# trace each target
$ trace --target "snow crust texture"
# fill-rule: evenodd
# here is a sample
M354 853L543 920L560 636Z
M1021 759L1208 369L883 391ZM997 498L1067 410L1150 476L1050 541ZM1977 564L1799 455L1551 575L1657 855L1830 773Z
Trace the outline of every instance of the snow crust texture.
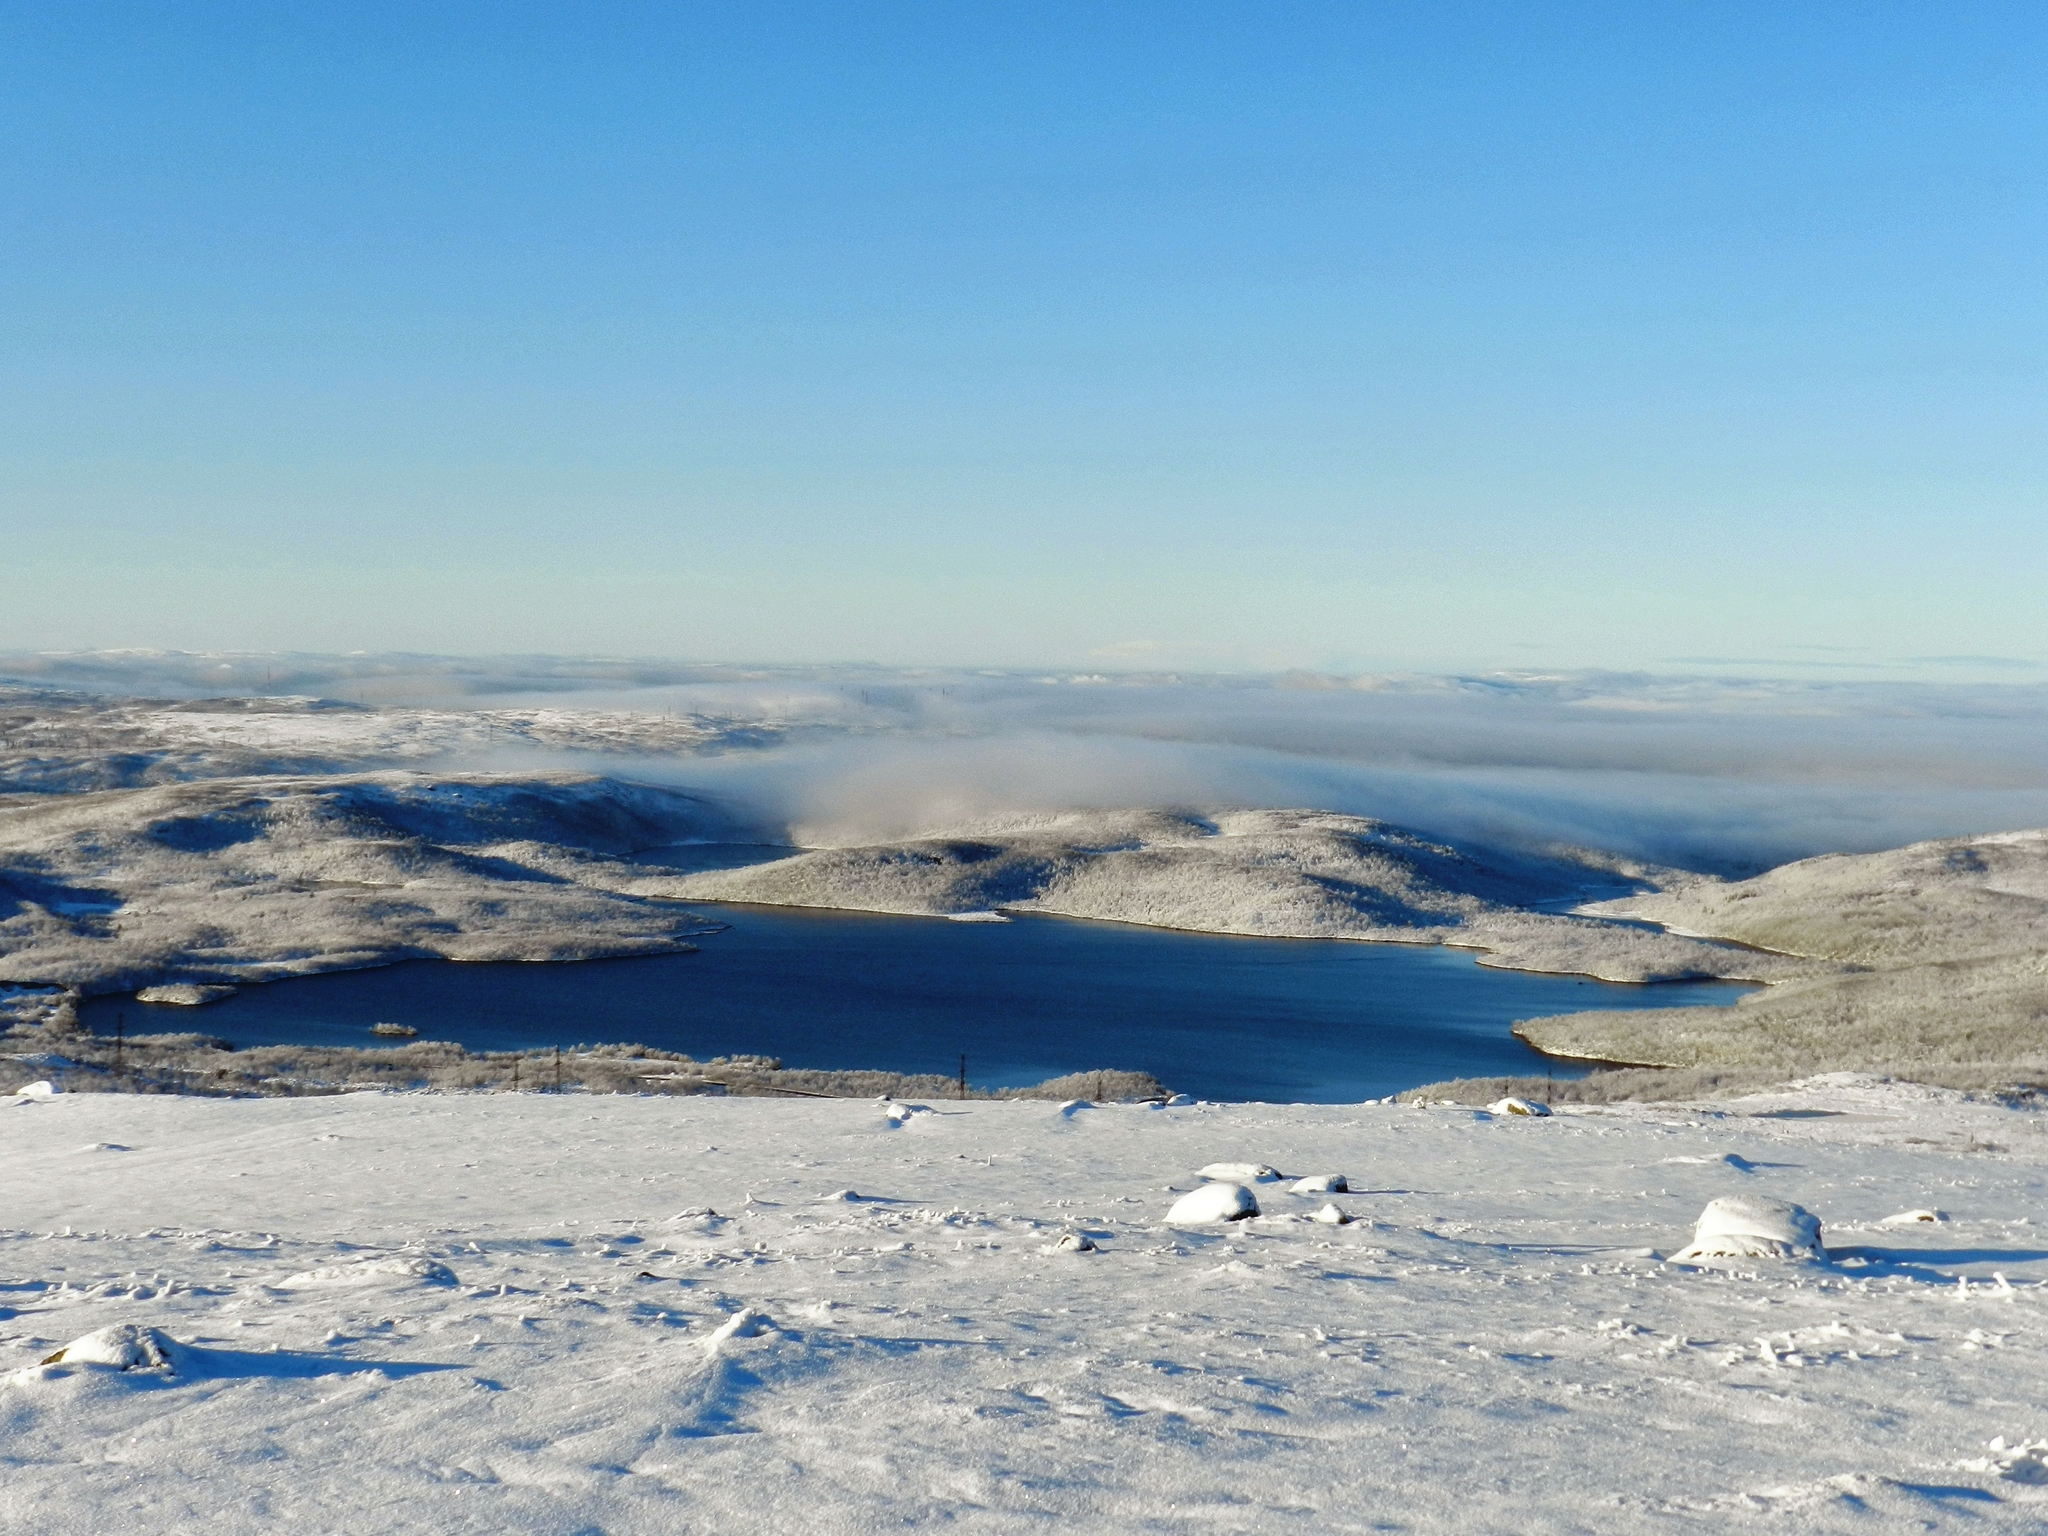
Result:
M1109 1106L1067 1116L1051 1103L936 1104L906 1133L877 1102L388 1094L266 1101L65 1094L0 1114L0 1532L60 1536L124 1532L852 1533L939 1525L997 1532L1417 1531L1421 1533L2039 1531L2048 1515L2048 1246L2042 1113L1864 1078L1831 1078L1712 1106L1563 1108L1547 1119L1398 1106ZM1668 1262L1707 1205L1735 1200L1826 1222L1827 1258ZM1346 1168L1350 1192L1260 1184L1261 1216L1180 1228L1167 1217L1210 1162L1264 1163L1294 1180Z

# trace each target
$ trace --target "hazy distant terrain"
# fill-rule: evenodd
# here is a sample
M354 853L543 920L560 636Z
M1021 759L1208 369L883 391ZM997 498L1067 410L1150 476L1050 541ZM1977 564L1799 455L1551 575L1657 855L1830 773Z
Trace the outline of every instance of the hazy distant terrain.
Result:
M0 687L0 793L66 793L252 774L317 773L547 754L658 756L767 745L788 735L786 723L755 717L544 708L518 710L369 708L313 698L105 699L76 693Z

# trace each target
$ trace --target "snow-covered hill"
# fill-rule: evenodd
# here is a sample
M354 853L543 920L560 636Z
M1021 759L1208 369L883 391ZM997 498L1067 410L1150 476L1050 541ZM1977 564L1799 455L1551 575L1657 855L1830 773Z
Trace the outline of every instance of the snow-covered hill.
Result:
M1819 968L1629 925L1545 911L1618 889L1646 889L1676 873L1576 849L1543 854L1459 844L1366 818L1312 810L1170 811L1135 809L971 822L902 843L809 851L778 862L688 876L677 888L685 897L910 913L965 914L999 908L1221 933L1463 945L1486 950L1482 963L1632 982L1711 975L1769 981Z
M2048 1419L2042 1418L2048 1147L2039 1112L1864 1079L1703 1107L1617 1108L1532 1119L1402 1107L951 1105L889 1116L881 1103L523 1095L228 1101L82 1094L0 1108L0 1532L55 1536L144 1531L847 1533L943 1524L979 1531L1848 1532L1939 1529L2039 1532L2048 1501ZM1827 1262L1751 1258L1673 1265L1706 1201L1735 1194L1799 1202L1821 1220ZM1250 1184L1263 1215L1237 1224L1172 1228L1166 1210L1216 1161L1349 1176L1350 1194Z
M1699 880L1674 889L1599 903L1594 912L1641 919L1830 964L1829 971L1746 997L1733 1009L1579 1015L1530 1022L1519 1031L1543 1049L1604 1059L1679 1066L1756 1065L1794 1072L1851 1066L1914 1075L1967 1069L2031 1080L2048 1078L2048 830L1926 842L1877 854L1829 856L1796 862L1740 883Z
M387 773L355 776L218 778L139 789L27 798L0 809L0 980L60 983L96 992L169 981L254 980L417 957L543 960L674 950L708 922L668 900L675 879L622 862L635 850L721 832L727 824L715 808L684 794L571 773L508 778Z

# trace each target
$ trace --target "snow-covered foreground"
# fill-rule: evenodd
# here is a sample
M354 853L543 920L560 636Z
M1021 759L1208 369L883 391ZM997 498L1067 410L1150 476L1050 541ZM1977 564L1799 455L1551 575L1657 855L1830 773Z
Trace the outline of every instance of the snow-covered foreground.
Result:
M957 1518L977 1530L1229 1531L2041 1528L2048 1515L2043 1381L2048 1244L2043 1117L1942 1092L1844 1077L1711 1107L1615 1107L1530 1119L1388 1105L1107 1107L935 1102L923 1113L869 1102L362 1094L328 1099L210 1100L90 1094L0 1107L0 1530L37 1531L859 1532ZM1822 1219L1829 1263L1743 1259L1704 1269L1665 1264L1711 1197L1793 1199ZM1350 1194L1256 1182L1259 1219L1176 1231L1165 1212L1217 1161L1348 1176ZM161 1330L170 1368L38 1362L79 1337L121 1323ZM1922 1207L1948 1220L1883 1223Z

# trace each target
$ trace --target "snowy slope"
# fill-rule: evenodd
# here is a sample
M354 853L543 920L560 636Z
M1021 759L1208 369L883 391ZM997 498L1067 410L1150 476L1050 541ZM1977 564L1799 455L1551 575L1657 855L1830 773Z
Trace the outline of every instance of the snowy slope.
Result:
M1618 1108L1531 1120L1399 1107L933 1105L896 1126L877 1103L490 1095L231 1101L87 1095L0 1109L0 1532L53 1536L120 1531L860 1532L953 1521L975 1530L1567 1532L1962 1529L2038 1532L2048 1515L2041 1377L2048 1360L2048 1144L2039 1114L1898 1085L1841 1079L1709 1108ZM1667 1265L1707 1200L1730 1194L1796 1200L1820 1218L1831 1261ZM1266 1215L1232 1227L1169 1229L1166 1208L1217 1160L1349 1176L1350 1195L1252 1185ZM170 1370L38 1362L79 1337L122 1323L162 1331ZM1943 1208L1947 1221L1883 1224L1912 1208ZM1327 1203L1356 1218L1346 1226L1304 1219ZM1051 1252L1066 1233L1086 1234L1096 1252Z
M1926 842L1870 855L1836 855L1800 861L1737 884L1704 879L1673 890L1600 903L1592 909L1833 963L1833 970L1747 997L1731 1010L1680 1010L1661 1020L1642 1012L1537 1020L1520 1031L1542 1049L1607 1059L1686 1067L1754 1063L1795 1072L1845 1067L1913 1074L1969 1068L2037 1079L2048 1076L2048 830Z

